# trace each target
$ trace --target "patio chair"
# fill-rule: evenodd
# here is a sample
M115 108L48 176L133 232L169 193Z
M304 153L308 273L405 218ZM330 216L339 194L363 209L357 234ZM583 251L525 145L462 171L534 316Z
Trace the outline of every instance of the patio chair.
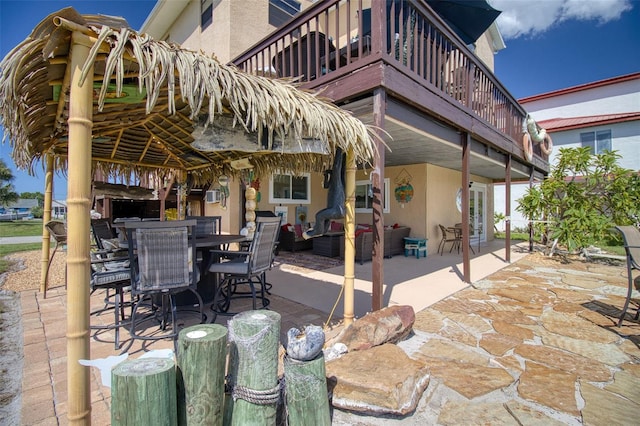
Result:
M153 340L169 338L173 340L175 349L179 332L176 319L177 311L175 300L175 294L190 291L195 296L200 322L204 321L202 298L197 291L197 282L199 278L199 272L194 258L196 251L194 227L197 225L195 220L151 222L125 222L129 249L129 259L131 263L131 280L132 296L138 296L139 300L135 302L131 315L130 332L132 339ZM160 332L141 335L138 329L141 324L154 320L159 323ZM167 325L171 325L171 331L166 333Z
M90 283L91 293L101 289L106 290L106 295L104 300L105 304L103 308L92 311L90 316L98 316L112 309L114 313L114 320L113 324L93 324L89 327L93 330L98 330L94 335L94 339L100 341L99 334L101 330L114 330L114 344L116 350L120 348L120 339L119 332L120 328L129 324L125 311L125 307L132 304L125 301L125 294L130 288L131 284L130 263L128 258L121 259L109 257L110 253L98 252L91 252L91 258L92 273ZM114 290L114 295L109 295L109 290Z
M185 220L196 220L196 225L195 232L197 237L219 234L221 233L221 224L222 216L187 216Z
M55 220L51 220L45 224L45 226L49 232L50 236L54 238L55 246L53 251L50 257L48 262L47 271L45 277L45 285L44 298L46 298L46 292L48 288L48 281L49 273L53 259L59 247L66 245L67 241L67 234L66 223L59 221ZM65 288L66 290L67 278L67 271L65 265Z
M219 256L230 260L214 263L209 268L209 272L218 274L220 278L212 307L215 314L230 315L236 314L228 312L231 300L237 297L252 297L253 310L257 309L257 299L261 299L262 307L268 307L270 300L265 296L266 288L265 272L271 268L276 240L280 223L280 217L269 218L264 217L256 223L256 230L248 250L229 251L221 250L213 252ZM250 289L244 292L238 291L238 286L247 285ZM259 297L256 289L257 284L259 288Z
M634 280L632 274L632 269L640 270L640 231L634 226L616 226L616 228L623 236L626 255L628 282L628 290L624 306L619 320L617 325L621 326L630 303L633 289ZM640 313L640 303L633 319L638 320Z
M439 244L438 250L443 256L444 249L447 243L452 243L450 250L450 252L458 245L460 240L457 233L453 231L449 230L445 227L439 223L439 227L441 231L441 236L442 234L441 240Z

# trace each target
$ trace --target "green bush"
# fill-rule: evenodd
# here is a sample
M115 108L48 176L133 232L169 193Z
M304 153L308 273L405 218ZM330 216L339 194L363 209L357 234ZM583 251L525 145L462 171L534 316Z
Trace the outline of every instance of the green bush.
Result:
M590 155L590 148L561 148L557 163L551 170L550 175L540 185L529 188L516 209L532 220L543 221L547 223L535 223L536 235L544 234L550 242L556 240L571 252L591 245L617 238L612 229L615 225L640 224L640 177L637 172L619 167L616 163L620 156L615 152L608 151L595 155Z

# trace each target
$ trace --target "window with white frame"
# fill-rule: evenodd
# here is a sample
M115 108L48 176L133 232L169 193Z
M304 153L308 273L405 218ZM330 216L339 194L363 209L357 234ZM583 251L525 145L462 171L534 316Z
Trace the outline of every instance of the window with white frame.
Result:
M201 30L203 30L209 26L212 22L213 18L213 0L201 0Z
M605 151L611 151L611 130L600 130L596 131L580 133L581 143L582 147L589 147L591 154L600 154Z
M368 180L364 180L362 181L357 181L355 191L355 211L358 213L370 213L373 209L373 184ZM383 203L383 213L389 213L390 210L389 205L389 198L390 179L385 177L384 184L382 201Z
M285 174L273 174L270 179L269 192L269 202L273 204L309 204L311 195L310 192L310 183L311 179L309 174L304 174L300 176L296 176Z

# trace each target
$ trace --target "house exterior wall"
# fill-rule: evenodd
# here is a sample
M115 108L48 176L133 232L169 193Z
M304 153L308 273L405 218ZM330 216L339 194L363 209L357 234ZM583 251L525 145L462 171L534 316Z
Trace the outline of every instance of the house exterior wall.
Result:
M519 101L536 121L564 118L583 117L640 112L640 73L632 75L617 77L526 98ZM575 148L581 146L580 133L607 130L611 130L611 148L621 155L617 165L632 170L640 170L640 120L608 123L610 124L586 124L578 128L553 130L548 131L553 141L554 148L549 160L550 164L556 164L560 148ZM512 228L526 228L529 220L516 211L517 201L525 194L529 183L512 184L511 195L511 216ZM496 185L495 196L495 212L505 213L505 185ZM504 231L504 221L497 227Z
M423 163L399 167L386 167L384 176L390 179L390 212L384 214L385 225L397 224L411 226L411 236L429 238L429 251L435 252L440 238L437 223L452 225L461 221L461 215L456 208L456 194L461 182L460 172ZM200 30L200 0L193 0L188 3L163 35L150 35L180 44L186 48L214 54L222 62L228 62L275 29L268 22L269 2L265 0L214 0L213 22L205 30ZM222 215L222 232L235 233L243 227L242 206L239 202L240 183L231 181L229 185L231 195L224 210L219 203L204 204L204 215ZM309 221L313 223L316 211L326 207L326 189L322 188L323 175L311 174L311 202L308 206ZM404 168L412 176L414 195L411 201L403 206L394 197L395 179ZM485 33L475 44L475 53L487 66L490 70L494 70L494 50L489 34ZM274 211L276 205L269 203L268 196L269 177L261 177L261 199L256 209ZM371 214L357 213L355 223L372 223ZM288 222L295 223L295 204L288 204ZM370 175L358 170L356 180L366 180ZM315 2L307 0L301 0L301 10L305 9ZM487 191L488 205L491 192ZM194 206L194 210L200 211L200 206ZM471 180L480 181L476 176Z
M611 130L611 149L618 152L621 157L618 162L618 165L624 168L635 170L640 169L640 121L631 121L625 122L593 126L563 131L553 132L552 136L553 138L554 150L549 161L555 164L559 156L559 152L560 148L574 148L581 147L580 133L591 132L602 130Z

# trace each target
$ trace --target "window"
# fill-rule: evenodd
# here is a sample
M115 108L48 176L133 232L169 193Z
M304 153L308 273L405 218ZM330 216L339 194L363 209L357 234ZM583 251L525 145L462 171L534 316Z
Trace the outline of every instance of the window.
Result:
M275 27L279 27L288 21L293 16L299 12L301 8L300 2L293 0L269 0L269 24Z
M367 180L356 182L355 197L355 211L358 213L363 213L372 212L373 208L373 190L372 183ZM389 192L390 182L389 178L384 178L383 199L383 213L389 213Z
M582 147L589 147L591 154L600 154L604 151L611 151L611 130L600 130L600 131L580 133Z
M270 179L269 194L269 202L273 204L281 203L284 204L310 204L310 174L305 174L301 176L295 176L284 174L273 174Z
M212 23L213 17L213 0L201 0L201 30L205 29Z

